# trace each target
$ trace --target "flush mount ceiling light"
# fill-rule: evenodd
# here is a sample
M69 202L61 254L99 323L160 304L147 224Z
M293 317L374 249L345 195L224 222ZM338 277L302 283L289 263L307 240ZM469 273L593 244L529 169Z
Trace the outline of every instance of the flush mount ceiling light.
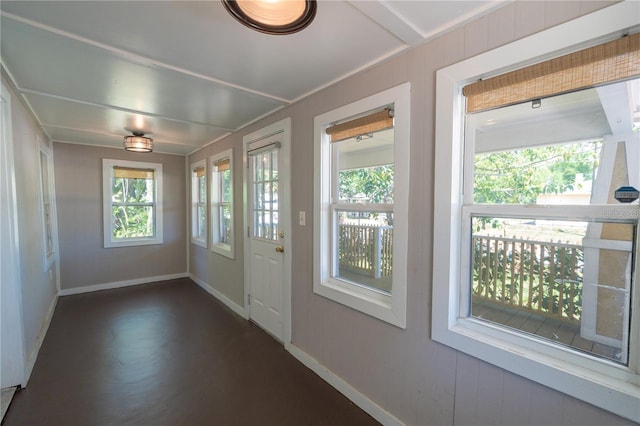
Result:
M145 153L153 151L153 138L145 137L143 132L135 131L134 130L133 135L125 136L123 144L125 150L133 152L140 152Z
M223 5L231 15L244 25L250 28L263 33L277 35L282 35L291 34L300 31L308 26L313 20L315 16L317 7L316 0L222 0Z

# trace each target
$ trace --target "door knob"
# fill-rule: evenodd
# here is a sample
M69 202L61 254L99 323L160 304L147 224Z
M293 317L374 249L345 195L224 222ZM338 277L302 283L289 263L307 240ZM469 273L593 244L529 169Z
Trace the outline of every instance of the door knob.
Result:
M276 252L283 253L284 251L284 247L282 246L277 246L275 249Z

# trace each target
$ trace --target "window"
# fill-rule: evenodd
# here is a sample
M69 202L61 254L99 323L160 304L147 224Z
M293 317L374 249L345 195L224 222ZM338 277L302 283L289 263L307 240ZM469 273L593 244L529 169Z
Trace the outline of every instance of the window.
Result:
M103 159L104 248L114 247L162 244L162 164L108 159Z
M54 260L55 254L53 230L53 222L52 185L52 173L50 153L49 148L40 143L39 155L40 153L40 184L41 206L41 212L43 235L43 267L45 271L50 268Z
M211 250L215 252L231 258L234 258L233 212L233 157L232 150L230 149L211 157L212 181L212 241Z
M192 203L192 230L191 241L195 244L206 248L207 244L207 184L206 161L203 160L191 165L191 176L192 193L191 197Z
M433 302L432 335L435 340L634 421L640 421L640 364L638 274L638 201L623 204L615 199L615 190L623 186L640 187L639 82L632 74L600 79L583 58L594 58L607 64L597 69L608 72L640 53L638 33L621 39L615 36L638 15L637 5L624 4L615 6L440 70L437 75ZM576 63L583 64L580 80L570 74ZM548 84L548 71L557 72L553 84ZM616 41L583 50L607 39ZM526 63L536 64L501 75ZM615 51L616 60L603 57ZM575 47L576 40L586 41Z
M314 270L314 292L402 328L406 328L406 266L409 171L409 109L410 85L407 83L315 117L316 168L315 173L315 197L320 208L315 215L314 239L316 243Z

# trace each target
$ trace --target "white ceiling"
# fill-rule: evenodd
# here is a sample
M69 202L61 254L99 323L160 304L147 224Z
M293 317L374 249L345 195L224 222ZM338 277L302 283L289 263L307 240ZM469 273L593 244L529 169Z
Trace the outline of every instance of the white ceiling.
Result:
M405 1L382 0L358 1L319 1L316 19L306 30L289 36L267 35L250 30L235 21L217 1L0 1L1 18L1 52L3 71L10 78L33 111L46 133L53 141L121 147L123 136L137 129L150 133L155 140L155 151L176 154L188 154L316 91L488 11L506 4L498 0L482 1Z

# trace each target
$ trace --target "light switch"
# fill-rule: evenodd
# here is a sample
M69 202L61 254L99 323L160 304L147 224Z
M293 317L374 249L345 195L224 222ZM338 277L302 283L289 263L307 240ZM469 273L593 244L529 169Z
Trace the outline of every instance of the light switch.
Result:
M299 225L302 226L306 226L306 212L304 211L299 211Z

